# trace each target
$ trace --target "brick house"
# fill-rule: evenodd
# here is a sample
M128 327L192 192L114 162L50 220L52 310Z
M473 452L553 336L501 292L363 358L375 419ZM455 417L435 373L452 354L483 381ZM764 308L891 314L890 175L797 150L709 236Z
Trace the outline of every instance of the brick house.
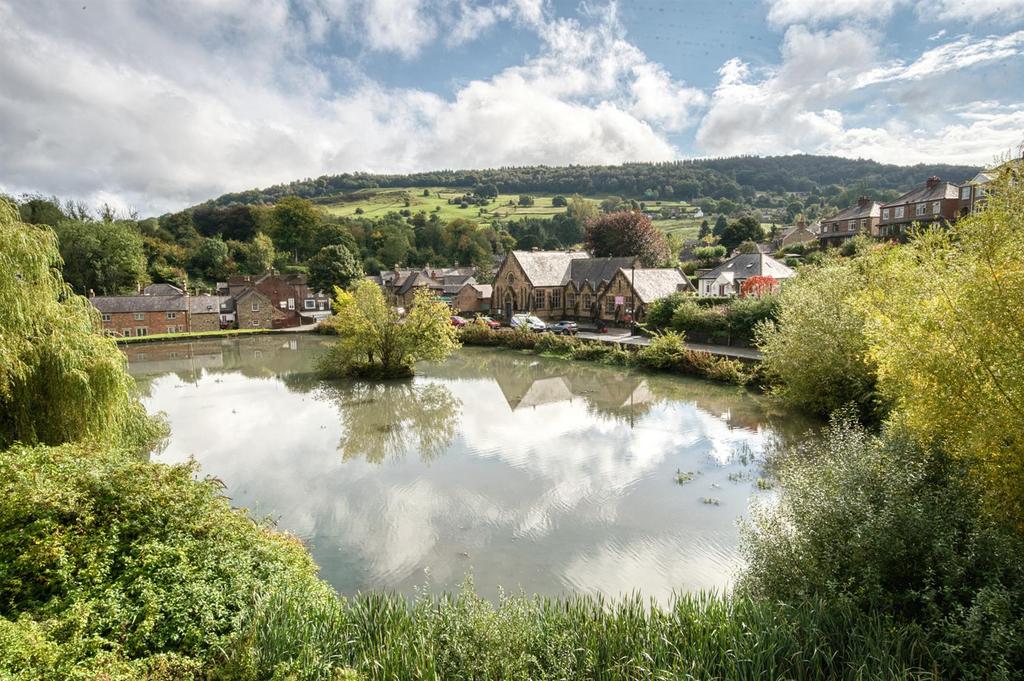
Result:
M92 296L90 300L100 313L103 331L110 335L125 337L158 334L218 330L221 326L221 312L225 305L230 306L230 300L222 296L192 296L178 287L165 283L148 285L140 294L125 296Z
M831 217L822 221L818 239L823 247L840 245L845 241L859 234L878 236L882 208L882 204L867 197L860 197L857 203L842 210Z
M489 312L491 307L492 286L485 284L477 284L474 280L463 284L452 300L452 308L462 313L485 314Z
M244 305L239 304L244 294L250 290L256 291L269 300L276 313L269 318L271 325L262 328L286 328L314 322L330 315L331 307L331 300L328 294L310 289L304 274L289 274L285 275L269 272L262 275L242 275L232 276L227 283L227 293L232 298L239 313ZM250 308L247 312L247 322L245 325L239 318L239 327L250 327L254 318L262 323L267 321L266 315L258 315L254 317Z
M905 239L912 225L948 224L954 222L960 214L962 208L960 187L955 183L944 181L937 177L931 177L922 185L906 193L895 200L881 205L878 237L890 239Z

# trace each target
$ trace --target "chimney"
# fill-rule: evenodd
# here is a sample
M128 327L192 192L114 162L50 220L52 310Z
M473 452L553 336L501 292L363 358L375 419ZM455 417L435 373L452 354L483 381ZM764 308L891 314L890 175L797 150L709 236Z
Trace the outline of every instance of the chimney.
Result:
M940 178L936 176L931 176L933 177L929 177L926 184L928 188L933 188L937 186L941 182Z
M862 208L867 206L871 201L869 197L865 196L858 197L858 206ZM937 182L937 178L936 179Z
M807 225L805 220L802 219L798 220L796 227L801 228L806 228Z

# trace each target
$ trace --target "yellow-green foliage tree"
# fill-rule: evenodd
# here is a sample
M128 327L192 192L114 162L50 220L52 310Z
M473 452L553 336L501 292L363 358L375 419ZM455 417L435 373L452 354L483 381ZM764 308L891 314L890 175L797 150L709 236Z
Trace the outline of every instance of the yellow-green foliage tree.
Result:
M900 419L923 438L945 445L949 451L972 461L990 493L993 506L1024 527L1024 186L1009 168L991 189L983 209L947 230L935 229L921 233L905 247L882 250L870 256L869 281L860 303L867 314L866 330L870 357L877 364L881 391L893 399Z
M13 205L0 198L0 382L0 450L15 442L52 445L78 441L97 441L140 450L153 443L160 430L147 416L132 392L134 384L125 369L125 359L112 341L99 335L98 313L85 298L74 294L61 276L61 263L56 236L49 227L21 223Z
M447 305L426 289L417 290L411 310L403 317L386 300L379 286L364 278L349 291L335 288L334 315L330 324L340 338L320 363L321 372L327 377L348 376L398 377L412 376L414 364L419 361L436 361L446 359L459 345L457 329L450 322L451 312Z
M756 330L758 344L764 355L764 367L776 382L776 392L792 405L823 416L848 404L855 404L862 417L875 418L881 415L883 408L878 399L874 361L869 355L864 329L865 315L856 305L857 297L865 284L865 267L862 261L832 257L818 266L805 268L781 289L776 322L762 323Z

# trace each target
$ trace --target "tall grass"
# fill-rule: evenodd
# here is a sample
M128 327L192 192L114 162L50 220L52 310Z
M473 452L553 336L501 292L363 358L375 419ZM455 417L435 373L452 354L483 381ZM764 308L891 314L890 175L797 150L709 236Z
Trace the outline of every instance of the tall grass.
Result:
M664 609L635 596L612 602L595 595L560 598L504 596L496 606L479 597L468 583L458 594L437 598L425 595L412 599L374 592L348 600L323 594L300 593L286 588L258 602L242 644L233 649L226 668L232 678L501 679L935 679L931 658L915 629L896 626L883 615L869 615L818 600L796 606L735 596L725 597L710 594L682 595Z

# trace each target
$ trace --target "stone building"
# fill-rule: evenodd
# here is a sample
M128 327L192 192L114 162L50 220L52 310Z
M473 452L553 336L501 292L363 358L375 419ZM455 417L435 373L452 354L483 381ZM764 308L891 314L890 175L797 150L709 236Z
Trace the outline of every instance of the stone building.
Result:
M492 291L492 285L478 284L474 282L466 282L456 293L452 301L452 308L461 313L486 314L490 311Z
M279 324L283 321L284 313L274 306L270 298L256 289L249 288L240 292L235 299L235 306L238 328L276 328L275 323Z

